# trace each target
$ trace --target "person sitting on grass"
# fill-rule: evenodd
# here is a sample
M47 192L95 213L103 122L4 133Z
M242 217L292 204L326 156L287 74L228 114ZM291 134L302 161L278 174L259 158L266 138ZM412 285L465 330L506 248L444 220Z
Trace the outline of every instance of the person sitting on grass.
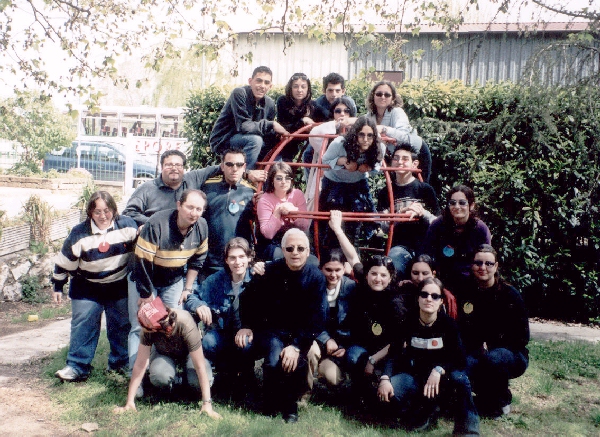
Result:
M451 400L450 405L454 413L455 422L453 436L479 435L479 417L472 398L470 382L465 372L466 362L464 349L462 345L456 323L441 311L443 285L437 278L429 277L419 284L418 304L419 311L410 313L394 334L384 372L380 378L377 394L381 402L390 403L394 414L408 429L421 431L430 427L435 420L435 411L442 396Z
M490 244L482 244L478 248L473 258L471 271L472 281L469 287L458 297L459 327L467 352L467 371L473 385L477 408L482 416L497 417L509 413L512 396L509 386L509 380L523 375L528 366L529 360L527 346L530 337L529 324L526 308L519 291L502 279L498 272L498 255Z
M138 313L138 319L142 329L139 347L130 382L125 406L115 408L114 412L118 413L130 410L137 411L135 404L136 393L144 378L148 364L150 382L156 387L168 391L172 390L177 379L177 365L183 365L186 370L186 378L189 385L201 392L202 406L201 411L214 419L220 419L221 415L213 410L210 389L210 385L204 356L202 348L201 335L192 316L185 310L175 310L165 307L161 299L157 297L152 301L142 305Z
M127 304L127 266L131 259L137 232L137 225L133 219L118 214L116 204L112 196L106 191L97 191L91 195L86 208L87 219L73 228L55 259L55 267L52 279L55 288L53 298L55 303L62 303L63 288L71 274L72 278L69 289L72 311L70 346L65 367L56 372L55 376L64 381L84 380L88 378L92 368L91 363L94 357L100 334L102 313L106 312L107 334L110 346L108 361L108 371L126 372L128 365L127 337L130 327Z

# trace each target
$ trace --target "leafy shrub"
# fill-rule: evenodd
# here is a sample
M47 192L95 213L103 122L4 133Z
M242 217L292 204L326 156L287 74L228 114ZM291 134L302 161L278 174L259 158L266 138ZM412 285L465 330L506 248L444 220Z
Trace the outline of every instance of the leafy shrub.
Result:
M43 303L47 302L49 298L48 294L44 293L38 277L26 275L19 280L22 286L22 291L23 301L30 304Z

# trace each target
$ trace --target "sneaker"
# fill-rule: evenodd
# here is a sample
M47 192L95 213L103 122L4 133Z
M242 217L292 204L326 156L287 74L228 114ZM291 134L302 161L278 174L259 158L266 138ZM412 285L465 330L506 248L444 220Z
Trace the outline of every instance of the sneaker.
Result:
M63 381L71 382L88 379L86 376L82 376L72 367L67 365L62 369L58 370L54 375Z
M502 415L506 415L510 414L511 410L511 407L509 403L508 405L503 406L501 410L502 410Z
M144 391L142 385L143 384L140 384L137 389L135 394L135 398L138 399L142 398L144 395Z

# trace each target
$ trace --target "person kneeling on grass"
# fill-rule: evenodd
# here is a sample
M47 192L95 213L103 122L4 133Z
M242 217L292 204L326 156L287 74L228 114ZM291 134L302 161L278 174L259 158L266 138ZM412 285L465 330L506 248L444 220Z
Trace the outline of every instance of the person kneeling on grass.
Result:
M185 364L187 380L189 385L201 391L202 399L202 406L201 411L215 419L221 419L220 415L213 410L209 382L204 355L202 350L201 335L192 317L186 310L175 310L165 307L161 299L157 297L153 301L142 305L138 313L138 319L142 328L140 343L129 386L125 407L117 407L114 411L118 413L129 410L136 410L135 401L136 391L142 382L149 361L149 379L152 384L160 388L171 390L176 379L176 366L181 363Z

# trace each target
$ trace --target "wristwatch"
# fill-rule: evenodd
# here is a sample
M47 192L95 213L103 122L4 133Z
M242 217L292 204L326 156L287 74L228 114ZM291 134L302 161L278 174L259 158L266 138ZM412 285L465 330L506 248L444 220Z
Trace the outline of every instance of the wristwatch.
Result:
M372 355L368 357L368 362L374 366L375 366L377 362L375 360Z
M441 366L437 366L433 369L441 375L439 376L443 375L444 370Z

